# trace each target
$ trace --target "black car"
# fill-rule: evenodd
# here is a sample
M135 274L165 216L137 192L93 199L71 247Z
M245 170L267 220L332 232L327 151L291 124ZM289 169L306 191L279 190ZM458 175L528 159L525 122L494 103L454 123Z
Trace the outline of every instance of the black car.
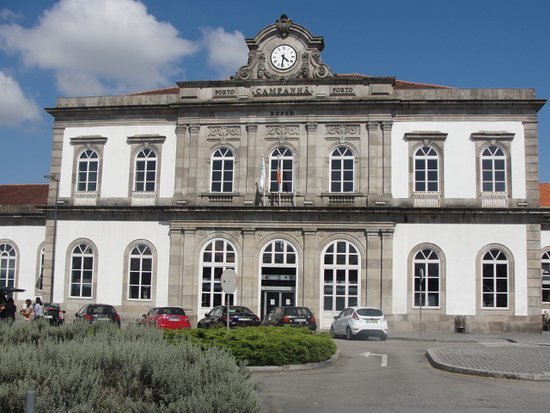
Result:
M286 325L300 327L306 327L313 331L317 330L316 320L310 309L306 307L288 306L274 307L261 323L262 326L282 326Z
M50 325L54 326L58 326L64 324L64 317L65 311L61 309L59 304L55 303L44 303L44 311L43 318L49 321Z
M83 320L89 322L90 324L94 324L99 321L108 321L112 322L116 324L120 327L120 318L114 306L106 304L86 304L75 314L76 320Z
M257 326L261 323L259 317L246 307L242 306L230 306L229 311L229 326L232 327ZM217 306L205 315L205 317L198 322L198 328L221 327L227 325L227 306Z

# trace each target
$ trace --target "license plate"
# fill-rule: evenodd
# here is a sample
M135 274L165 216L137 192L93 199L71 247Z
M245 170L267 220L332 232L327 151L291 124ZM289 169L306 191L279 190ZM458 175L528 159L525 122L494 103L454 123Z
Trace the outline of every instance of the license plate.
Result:
M251 319L247 317L239 317L238 320L241 321L250 321Z
M51 315L44 315L44 318L47 319L51 319L54 317Z
M100 317L98 317L97 320L100 321L110 321L110 318Z
M379 321L377 320L368 319L364 321L366 321L366 323L376 323Z
M295 322L300 323L304 323L307 321L304 319L295 319Z
M168 318L169 321L176 322L180 320L177 318Z

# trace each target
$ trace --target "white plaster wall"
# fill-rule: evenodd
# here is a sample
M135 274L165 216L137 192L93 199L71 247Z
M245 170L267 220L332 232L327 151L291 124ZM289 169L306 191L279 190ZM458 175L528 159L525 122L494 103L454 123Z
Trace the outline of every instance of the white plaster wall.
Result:
M393 313L398 314L407 314L407 301L412 299L411 295L407 290L408 272L407 259L412 249L422 243L433 243L441 249L446 259L446 314L453 315L474 315L476 311L476 258L480 250L487 245L494 243L503 245L512 252L515 265L514 269L515 279L515 315L527 315L527 260L526 249L527 230L525 225L488 225L466 224L398 224L395 229L393 245L394 246L393 261L394 282L393 287Z
M546 230L548 231L541 231L541 249L543 249L547 247L550 247L550 231Z
M123 291L125 251L129 244L136 240L147 240L155 247L157 253L156 282L154 289L155 305L168 305L168 280L170 247L169 224L161 222L91 221L60 221L58 225L58 240L56 252L55 287L54 298L56 302L63 302L64 296L70 283L69 273L70 269L70 264L67 258L70 254L69 247L75 240L84 238L93 242L99 251L95 263L97 267L97 281L96 302L108 303L121 306L123 297L127 295L127 291Z
M444 198L476 198L476 159L475 142L470 140L470 135L475 132L486 131L503 131L516 134L511 142L512 188L512 198L526 198L525 175L524 130L521 122L479 122L466 121L462 122L394 122L392 128L392 193L395 198L409 198L409 142L404 140L405 133L423 131L436 131L448 134L444 144L444 180Z
M133 162L131 150L131 145L127 143L127 137L143 134L156 134L167 137L165 141L161 146L160 169L160 178L159 197L172 197L174 189L175 169L176 137L174 124L159 124L157 125L137 125L115 126L87 127L65 128L64 135L59 197L71 197L71 185L75 185L72 179L74 164L74 147L70 142L71 138L82 136L99 135L107 138L103 154L100 192L102 197L128 197L132 181L130 177L131 163Z
M39 259L40 247L45 241L45 226L2 226L0 229L0 242L8 242L15 246L18 254L18 271L16 275L15 287L27 290L22 293L18 293L14 295L14 300L23 300L30 298L34 303L35 295L35 283L39 272L40 266Z

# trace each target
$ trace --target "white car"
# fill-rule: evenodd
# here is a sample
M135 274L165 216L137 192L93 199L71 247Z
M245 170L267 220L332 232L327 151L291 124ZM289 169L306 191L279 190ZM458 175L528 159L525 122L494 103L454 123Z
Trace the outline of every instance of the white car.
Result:
M349 341L356 337L378 337L385 342L388 336L388 326L381 309L370 307L348 307L342 311L339 315L335 316L330 329L332 336L345 336Z

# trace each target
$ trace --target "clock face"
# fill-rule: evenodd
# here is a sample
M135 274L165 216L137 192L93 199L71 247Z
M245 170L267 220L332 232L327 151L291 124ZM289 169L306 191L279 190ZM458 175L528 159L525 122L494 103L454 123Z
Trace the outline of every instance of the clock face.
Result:
M296 62L297 58L296 52L294 48L288 45L280 45L275 48L271 54L271 62L277 69L282 70L287 70L291 68Z

